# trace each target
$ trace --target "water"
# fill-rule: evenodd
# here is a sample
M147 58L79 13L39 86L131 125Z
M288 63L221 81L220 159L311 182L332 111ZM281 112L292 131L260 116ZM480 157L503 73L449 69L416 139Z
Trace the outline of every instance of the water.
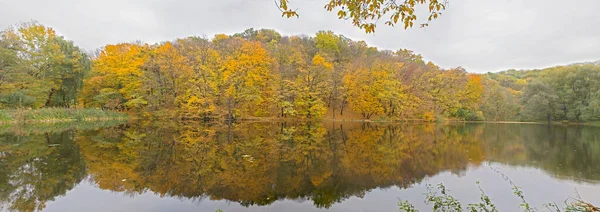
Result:
M319 211L398 211L398 200L407 200L423 211L431 211L431 206L424 203L427 185L442 183L449 189L451 194L465 204L478 202L480 194L476 181L502 211L519 211L520 200L512 193L510 181L521 187L528 202L539 209L544 209L543 204L553 202L561 205L566 198L579 196L591 203L600 205L600 128L576 126L552 126L525 124L413 124L313 123L244 123L231 125L217 124L136 121L136 123L93 126L0 126L0 210L7 211L181 211Z

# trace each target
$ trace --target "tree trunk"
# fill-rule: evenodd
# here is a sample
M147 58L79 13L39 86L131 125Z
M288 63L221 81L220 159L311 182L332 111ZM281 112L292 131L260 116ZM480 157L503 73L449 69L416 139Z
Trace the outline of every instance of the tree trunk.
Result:
M48 96L48 98L45 104L46 107L49 107L51 102L51 100L56 90L53 88L52 88Z
M332 108L332 118L335 119L335 114L336 114L335 110L335 106L333 107Z
M231 98L228 98L228 115L227 119L229 120L233 120L233 117L231 107Z

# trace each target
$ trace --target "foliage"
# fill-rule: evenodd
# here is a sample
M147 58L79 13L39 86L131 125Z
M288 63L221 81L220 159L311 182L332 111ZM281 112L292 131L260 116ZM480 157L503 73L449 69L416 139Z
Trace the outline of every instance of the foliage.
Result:
M56 34L53 29L34 22L30 22L6 29L0 33L0 72L0 108L10 108L29 107L33 108L48 107L71 107L76 104L78 95L83 85L82 81L84 77L90 70L91 61L85 53L71 42Z
M0 135L0 152L9 157L0 157L0 187L2 191L0 197L0 208L12 211L39 211L45 208L47 202L52 201L58 196L64 195L82 181L86 175L86 165L77 146L73 142L74 131L66 131L58 133L24 136L5 134Z
M235 120L271 117L309 119L360 119L442 121L447 120L486 121L545 121L586 122L600 120L600 65L579 64L526 71L509 70L497 73L471 74L461 67L443 69L431 62L425 62L422 56L406 49L391 51L370 47L363 41L354 41L330 31L318 31L314 37L302 36L284 36L271 29L249 30L231 35L218 34L212 39L190 37L156 44L126 43L106 45L91 59L72 43L57 35L51 28L32 22L2 31L0 44L0 108L78 107L134 112L146 114L163 114L181 119L224 119ZM364 10L352 7L362 5L372 6L366 15L383 9L391 13L396 9L377 1L332 2L334 8L344 5L353 6L342 10ZM429 4L436 8L439 1L405 1L402 11L420 4ZM0 119L8 119L7 115L1 115Z
M108 109L122 110L138 108L146 103L141 94L141 87L142 83L141 79L142 73L139 66L143 63L145 55L142 51L142 46L134 44L119 44L115 45L108 45L100 53L98 57L94 59L94 63L90 77L85 80L85 86L81 98L81 103L87 107L100 107Z
M559 121L584 122L600 120L600 97L598 94L600 90L600 66L592 64L575 64L567 66L560 66L539 70L519 71L513 70L487 75L493 80L499 83L502 94L489 94L500 97L500 99L507 99L509 104L501 104L499 101L491 100L497 102L498 108L505 108L495 112L515 117L512 119L531 121ZM501 111L511 110L508 108L520 108L523 110L516 109L512 114L507 114ZM520 99L520 106L515 106L513 98Z
M319 31L315 37L282 36L272 30L249 30L229 36L220 34L210 40L193 37L153 45L145 44L129 44L107 45L95 59L91 76L85 80L85 89L79 101L86 107L99 107L108 109L147 112L170 110L183 119L208 119L223 118L232 120L259 117L291 117L311 119L319 119L330 113L332 118L345 117L344 112L352 114L359 113L363 119L388 117L396 119L421 119L429 111L465 120L480 118L478 107L483 87L480 76L467 74L463 69L441 70L431 63L424 64L421 56L404 49L396 52L380 51L361 42L356 42L330 31Z
M339 19L351 19L353 25L363 30L367 33L371 33L375 31L376 23L382 18L389 18L384 24L393 26L399 22L403 25L405 29L413 26L413 24L417 19L415 8L420 5L424 5L428 6L429 15L426 22L419 25L422 27L428 26L429 22L439 17L448 4L446 0L407 0L403 1L387 0L380 0L376 1L364 0L349 1L339 0L330 0L325 6L326 11L337 11L337 15ZM282 17L299 17L299 13L290 7L289 0L279 0L275 2L282 13Z

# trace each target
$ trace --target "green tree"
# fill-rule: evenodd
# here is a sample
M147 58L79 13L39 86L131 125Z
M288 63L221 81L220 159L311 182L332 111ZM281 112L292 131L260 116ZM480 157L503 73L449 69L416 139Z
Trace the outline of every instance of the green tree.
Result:
M487 79L484 83L485 90L482 97L480 109L483 113L486 120L490 121L494 121L515 120L516 116L519 112L520 109L517 100L515 96L511 94L507 88L503 87L495 80Z
M527 119L534 120L545 120L549 122L553 120L553 116L557 108L558 97L552 88L548 85L538 81L533 82L529 83L524 93L521 101L524 106L524 114Z
M20 24L14 28L5 29L1 34L0 45L0 54L2 58L0 64L0 77L2 81L0 85L0 104L9 107L31 107L36 108L46 106L54 106L67 107L75 105L78 94L82 87L82 80L90 68L90 58L70 41L65 40L56 34L53 29L34 22Z

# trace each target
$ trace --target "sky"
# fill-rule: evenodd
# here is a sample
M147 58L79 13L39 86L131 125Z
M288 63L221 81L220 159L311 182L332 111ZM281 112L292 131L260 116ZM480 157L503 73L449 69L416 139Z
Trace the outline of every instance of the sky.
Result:
M402 48L410 49L443 68L464 67L467 71L480 73L510 69L533 69L579 62L600 60L600 0L551 1L547 0L450 0L446 11L426 28L417 27L405 30L401 26L391 27L379 24L374 34L368 34L352 25L350 21L338 19L335 12L328 12L323 7L328 0L291 0L290 5L300 14L299 18L284 19L272 0L69 0L53 1L43 0L0 0L0 29L22 22L33 20L50 27L79 46L91 51L108 44L137 41L155 43L194 35L211 37L218 33L232 34L250 28L272 28L284 35L313 35L320 30L330 30L355 40L362 40L381 49L396 50ZM427 7L418 7L418 14L426 13Z

